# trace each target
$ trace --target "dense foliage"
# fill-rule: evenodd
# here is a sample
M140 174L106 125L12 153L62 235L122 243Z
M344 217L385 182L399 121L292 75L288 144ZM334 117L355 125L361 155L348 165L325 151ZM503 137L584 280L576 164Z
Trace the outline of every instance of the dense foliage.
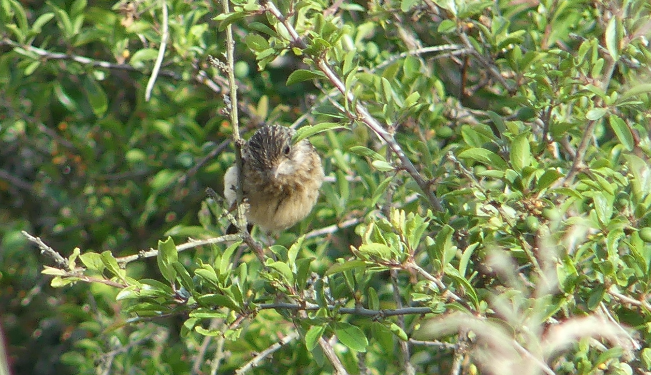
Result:
M8 347L8 362L17 374L351 373L368 374L643 374L651 371L651 180L649 122L651 115L651 4L646 0L397 0L357 2L311 0L153 1L116 2L0 0L0 294L0 322ZM297 127L299 137L308 137L321 154L327 176L318 204L307 219L285 232L224 235L231 219L221 198L205 188L223 191L222 175L236 160L233 139L246 139L265 122Z

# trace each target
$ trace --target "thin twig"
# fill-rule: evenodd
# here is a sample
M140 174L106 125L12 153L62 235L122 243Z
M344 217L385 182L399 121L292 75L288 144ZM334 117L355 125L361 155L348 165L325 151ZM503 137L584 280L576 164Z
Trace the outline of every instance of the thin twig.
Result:
M642 307L648 311L651 311L651 305L647 303L644 301L637 300L623 294L622 294L615 289L612 285L608 290L608 294L618 299L623 302L636 306Z
M235 371L235 374L243 374L253 369L259 365L264 359L278 350L283 346L296 339L300 336L297 331L294 331L269 347L256 355L253 359Z
M180 178L177 183L177 186L183 185L189 177L191 177L208 161L213 159L214 157L225 149L232 140L228 139L223 141L204 157L200 160Z
M358 224L364 221L364 218L353 218L340 223L328 226L314 230L306 234L305 237L306 239L316 237L320 237L326 235L332 234L336 232L341 229L347 228Z
M615 319L607 308L602 300L599 304L601 310L603 314L607 316L608 320L619 329L622 334L628 338L631 343L634 350L640 350L641 348L640 344L629 334L629 332L624 329L619 322Z
M145 99L148 103L151 97L151 93L160 70L164 56L169 35L168 26L168 12L167 5L165 0L160 0L162 7L162 32L161 43L159 48L158 55L149 80L147 86L146 85Z
M407 341L399 340L400 351L402 356L402 362L401 364L405 374L410 375L415 375L415 370L414 366L410 362L410 354L409 347ZM399 286L397 280L397 270L394 269L390 271L390 277L392 285L394 302L396 303L397 310L402 308L402 298ZM405 326L404 315L397 315L397 323L400 328L405 332Z
M178 252L205 245L236 241L240 239L239 235L225 235L223 236L200 240L189 239L187 243L182 244L175 246ZM137 260L146 258L155 257L158 255L158 250L154 249L151 249L147 251L141 251L137 254L116 258L116 261L120 264L126 264Z
M305 302L299 304L278 302L278 303L261 304L257 306L257 310L280 309L298 311L316 311L322 308L325 308L330 311L337 311L337 313L342 314L361 316L372 318L379 318L404 315L422 315L432 313L432 309L428 307L411 307L396 309L375 310L367 309L362 307L348 308L343 308L338 305L332 305L322 306Z
M454 293L449 290L441 280L435 277L426 271L414 262L407 263L407 267L412 269L422 276L426 279L433 282L443 293L442 294L443 296L452 300L462 305L469 311L473 313L477 313L476 309L463 299Z
M572 182L583 166L583 161L586 154L587 149L590 145L593 134L594 129L597 122L598 121L592 120L588 122L587 126L583 132L583 136L576 150L574 160L570 169L565 178L561 180L558 180L551 186L552 188L569 184Z
M488 61L476 50L471 42L465 32L460 32L459 36L468 51L470 51L475 58L485 67L488 72L492 76L510 93L514 92L515 90L506 80L496 68L495 66Z
M226 338L222 335L217 338L217 347L211 365L211 375L215 375L218 373L222 360L225 355L224 350L224 346Z
M437 55L435 58L439 58L447 56L456 55L467 54L469 50L460 45L452 44L447 44L445 45L434 46L424 47L407 51L399 54L393 55L375 67L374 68L375 70L379 70L402 58L409 56L418 56L424 54L436 52L450 51L448 54Z
M409 341L410 344L422 346L428 346L437 348L442 349L450 350L454 350L458 347L457 346L456 344L448 343L437 341L429 341L415 340L410 338Z
M532 360L545 374L550 375L555 375L555 372L544 362L540 359L535 356L528 350L516 341L512 340L513 347L521 354Z
M16 52L29 57L35 58L32 54L45 58L47 60L70 60L81 64L90 66L116 70L122 70L142 73L142 71L129 64L121 64L92 59L87 57L69 54L51 52L40 48L29 45L22 45L13 41L5 39L0 41L0 46L5 45L13 47L15 52ZM158 75L177 79L181 79L181 76L174 72L170 71L161 71Z
M20 232L30 241L34 243L38 246L41 251L41 254L45 254L53 259L61 269L72 272L73 270L70 265L67 259L62 256L42 241L40 237L36 237L31 235L25 231Z
M322 337L320 337L318 342L325 355L328 359L335 369L335 375L348 375L347 371L337 356L331 344L326 340Z

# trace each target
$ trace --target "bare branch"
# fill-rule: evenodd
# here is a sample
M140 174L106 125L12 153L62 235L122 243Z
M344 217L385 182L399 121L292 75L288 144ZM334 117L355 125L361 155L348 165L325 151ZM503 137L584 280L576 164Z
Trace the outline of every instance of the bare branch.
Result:
M6 40L0 40L0 46L5 45L13 47L14 51L23 55L34 58L37 56L42 57L48 60L70 60L81 64L108 69L119 70L123 70L142 73L142 71L129 64L125 64L111 63L106 61L96 60L87 57L61 53L55 53L36 47L29 45L22 45L13 41L5 39ZM176 79L181 79L181 76L174 72L170 71L161 71L158 75L169 77Z
M161 0L162 6L162 32L161 43L159 49L158 55L153 69L150 78L146 87L145 100L148 102L151 96L151 92L155 83L157 77L163 60L169 35L168 28L168 12L167 5L165 0Z
M299 336L298 332L294 331L269 347L256 355L253 359L235 371L235 374L243 374L253 369L259 365L261 361L281 348L281 347L298 338Z
M41 251L41 254L44 254L50 257L57 263L60 268L70 272L74 270L72 270L69 263L67 259L62 256L41 240L40 237L35 237L31 235L25 231L20 232L30 241L34 243L38 246Z

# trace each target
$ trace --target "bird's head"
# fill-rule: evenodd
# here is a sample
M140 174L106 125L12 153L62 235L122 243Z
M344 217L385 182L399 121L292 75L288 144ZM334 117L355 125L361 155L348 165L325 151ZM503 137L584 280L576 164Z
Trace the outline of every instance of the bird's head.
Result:
M302 140L295 144L291 143L295 130L281 126L275 125L261 127L251 138L248 142L248 152L249 156L248 161L254 169L265 174L269 178L275 180L281 179L284 176L292 175L300 166L302 162L306 162L308 155L312 150L311 144L306 140Z

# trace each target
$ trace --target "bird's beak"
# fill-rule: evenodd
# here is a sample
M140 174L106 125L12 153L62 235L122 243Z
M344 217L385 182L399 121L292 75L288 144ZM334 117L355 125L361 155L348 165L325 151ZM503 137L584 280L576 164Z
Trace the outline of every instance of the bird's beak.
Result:
M282 160L273 170L273 176L276 180L281 175L291 174L293 170L293 168L289 160Z

